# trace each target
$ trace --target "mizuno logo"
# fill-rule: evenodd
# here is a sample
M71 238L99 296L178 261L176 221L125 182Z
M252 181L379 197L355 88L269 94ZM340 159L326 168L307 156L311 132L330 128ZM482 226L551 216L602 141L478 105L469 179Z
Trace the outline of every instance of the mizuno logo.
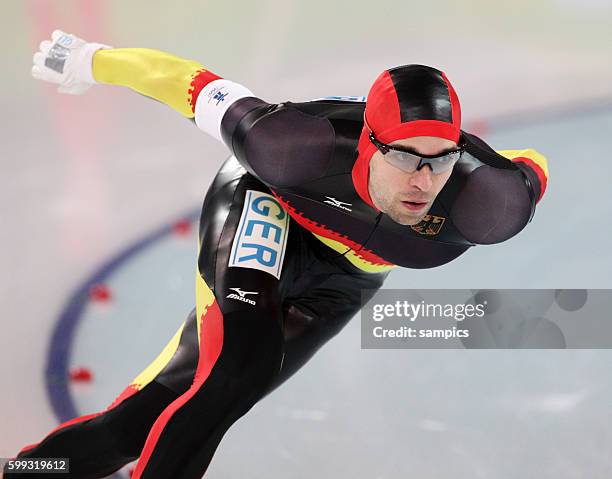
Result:
M257 292L242 291L240 288L228 288L231 290L236 292L238 294L232 293L231 293L226 297L230 299L234 299L254 305L256 305L256 301L253 300L245 297L247 295L255 295L259 293Z
M350 212L353 211L349 207L353 205L350 203L340 201L332 197L325 196L326 200L323 202L339 208Z
M253 292L243 291L239 288L229 288L229 289L234 291L240 295L240 297L244 297L245 295L254 294L258 294L258 292Z

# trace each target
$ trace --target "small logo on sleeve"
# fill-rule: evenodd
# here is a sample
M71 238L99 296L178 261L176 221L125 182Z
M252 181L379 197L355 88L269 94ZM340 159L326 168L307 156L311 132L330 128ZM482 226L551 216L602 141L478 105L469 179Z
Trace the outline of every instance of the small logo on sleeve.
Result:
M223 86L217 88L217 87L213 88L208 92L209 102L209 103L214 101L216 106L218 106L221 102L225 101L225 99L229 93L230 92L224 92L225 87Z

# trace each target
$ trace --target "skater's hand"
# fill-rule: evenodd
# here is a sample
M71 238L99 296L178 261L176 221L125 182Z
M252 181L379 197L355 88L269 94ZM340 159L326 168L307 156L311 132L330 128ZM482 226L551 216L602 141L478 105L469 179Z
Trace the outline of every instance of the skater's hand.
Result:
M63 93L82 94L96 82L92 72L92 61L94 53L99 49L112 47L97 43L89 43L71 34L67 34L60 30L55 30L52 34L52 39L41 42L39 51L34 54L33 58L32 77L59 85L58 91Z

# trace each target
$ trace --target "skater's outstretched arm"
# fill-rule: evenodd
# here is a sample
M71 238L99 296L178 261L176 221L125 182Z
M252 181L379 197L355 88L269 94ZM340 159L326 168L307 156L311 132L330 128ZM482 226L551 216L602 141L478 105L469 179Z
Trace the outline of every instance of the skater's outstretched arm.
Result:
M33 61L32 74L35 78L58 84L58 92L74 94L82 94L95 84L105 84L123 86L168 105L186 118L195 119L196 103L200 93L209 83L222 79L196 61L186 59L158 50L143 48L115 48L99 43L91 43L60 30L54 30L51 40L41 42L39 52L35 53ZM206 90L215 106L222 104L225 110L232 102L232 97L254 96L247 88L224 79L215 91Z
M91 65L93 77L98 83L128 87L137 92L166 104L187 118L193 118L197 96L203 87L208 83L220 78L196 61L186 59L158 50L143 48L113 48L97 50L93 56Z
M269 186L296 185L310 180L324 171L334 147L334 132L329 121L298 111L288 103L270 104L256 97L246 87L212 73L196 61L184 59L161 51L143 48L113 48L107 45L89 42L56 29L51 39L40 43L40 51L35 54L32 74L35 78L58 84L61 93L81 94L97 83L124 86L168 105L185 117L194 121L200 129L227 145L246 169Z

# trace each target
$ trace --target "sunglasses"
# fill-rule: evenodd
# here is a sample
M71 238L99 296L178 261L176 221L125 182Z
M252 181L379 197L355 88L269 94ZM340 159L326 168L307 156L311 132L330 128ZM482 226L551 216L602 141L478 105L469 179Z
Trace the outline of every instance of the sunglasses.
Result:
M383 155L384 159L390 164L406 172L411 173L419 170L425 165L429 165L433 173L437 174L449 171L461 157L465 149L465 144L461 138L458 149L447 152L441 155L427 155L419 154L403 148L389 145L381 142L375 137L374 133L370 129L369 139Z

